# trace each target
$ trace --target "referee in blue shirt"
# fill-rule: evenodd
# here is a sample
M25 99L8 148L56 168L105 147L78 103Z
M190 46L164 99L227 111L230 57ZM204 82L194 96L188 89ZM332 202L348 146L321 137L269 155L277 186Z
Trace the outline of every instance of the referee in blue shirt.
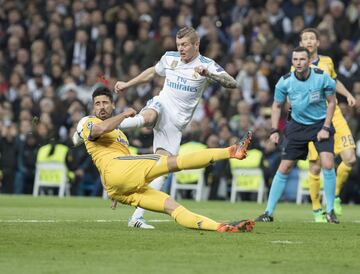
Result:
M255 220L259 222L272 222L274 209L284 190L290 172L296 160L306 159L308 152L308 142L313 141L320 157L324 178L324 188L327 205L326 208L326 218L329 223L339 223L334 212L333 207L335 195L335 189L336 177L334 167L334 141L333 136L335 132L331 122L336 105L335 90L336 83L328 74L317 68L310 67L310 53L305 47L296 47L292 53L292 61L295 71L282 76L276 85L271 119L272 125L270 136L270 140L275 143L279 142L279 134L278 125L282 106L288 97L292 107L291 119L286 126L283 139L281 145L281 153L282 159L271 186L266 211Z

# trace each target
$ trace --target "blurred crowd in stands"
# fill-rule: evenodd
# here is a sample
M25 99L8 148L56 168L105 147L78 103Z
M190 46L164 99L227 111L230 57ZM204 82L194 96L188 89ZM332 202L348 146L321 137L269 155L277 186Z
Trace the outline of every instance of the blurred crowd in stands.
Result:
M111 87L119 80L127 81L154 64L167 51L176 50L175 34L182 26L194 26L201 38L200 50L203 55L213 59L238 81L239 89L227 90L215 84L206 90L190 125L185 131L183 142L197 141L212 147L226 146L236 137L241 137L249 128L255 131L254 147L263 151L262 165L268 185L278 165L280 155L278 149L268 139L274 85L280 77L290 70L291 49L298 44L300 31L307 27L316 27L320 32L320 42L319 53L332 57L339 78L356 98L356 107L350 108L342 96L337 97L359 147L360 123L360 0L339 1L335 0L175 0L25 0L0 0L0 147L1 193L31 193L37 152L40 147L50 142L67 144L69 148L67 163L73 174L72 195L84 194L80 186L85 174L90 178L97 178L97 172L86 154L85 147L73 148L70 140L77 122L91 111L91 95L101 75L105 76ZM163 82L159 76L154 82L129 89L126 93L116 96L116 114L131 106L139 112L148 99L160 92ZM126 132L132 145L141 153L152 152L152 129L144 129ZM360 184L356 178L360 173L360 168L356 165L342 194L343 202L360 202ZM225 164L219 168L209 168L207 174L209 185L214 178L231 178L231 173ZM286 111L284 111L281 127L286 123ZM92 195L101 195L101 187L99 191L92 191ZM216 192L212 191L212 198L216 199Z

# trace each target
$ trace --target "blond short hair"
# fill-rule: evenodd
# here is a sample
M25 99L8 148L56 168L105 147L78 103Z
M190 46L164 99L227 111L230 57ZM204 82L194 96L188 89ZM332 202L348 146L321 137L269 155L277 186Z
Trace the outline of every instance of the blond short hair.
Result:
M189 37L192 44L199 41L199 37L198 34L194 28L190 27L183 27L177 32L176 37L180 39L184 37Z

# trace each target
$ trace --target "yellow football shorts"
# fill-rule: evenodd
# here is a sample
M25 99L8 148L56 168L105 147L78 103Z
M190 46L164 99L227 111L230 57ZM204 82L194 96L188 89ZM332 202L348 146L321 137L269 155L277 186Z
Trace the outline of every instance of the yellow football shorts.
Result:
M355 148L355 144L354 139L347 123L338 105L336 105L335 111L333 116L332 123L335 129L334 140L334 151L335 155L339 154L343 151L350 148ZM308 158L310 161L314 161L318 159L318 153L312 141L309 144L309 149Z
M141 201L146 201L152 204L150 208L154 208L153 205L157 205L155 208L161 211L165 201L169 196L165 193L156 190L148 186L148 185L152 180L161 175L166 174L169 172L167 165L167 156L153 154L149 155L123 156L111 160L102 173L102 178L104 186L110 198L114 199L122 203L134 206L138 206ZM142 204L142 208L147 206Z

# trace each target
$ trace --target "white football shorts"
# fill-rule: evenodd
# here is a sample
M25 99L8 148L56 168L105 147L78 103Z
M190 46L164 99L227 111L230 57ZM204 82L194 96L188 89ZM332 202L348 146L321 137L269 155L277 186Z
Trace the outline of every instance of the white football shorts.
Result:
M153 149L154 153L160 148L165 150L169 152L173 155L177 155L178 153L182 136L182 131L175 125L174 121L176 121L175 113L171 112L167 106L160 101L158 96L156 96L149 100L146 105L142 110L143 111L148 108L153 109L158 113L157 121L153 129L154 136L153 143Z

